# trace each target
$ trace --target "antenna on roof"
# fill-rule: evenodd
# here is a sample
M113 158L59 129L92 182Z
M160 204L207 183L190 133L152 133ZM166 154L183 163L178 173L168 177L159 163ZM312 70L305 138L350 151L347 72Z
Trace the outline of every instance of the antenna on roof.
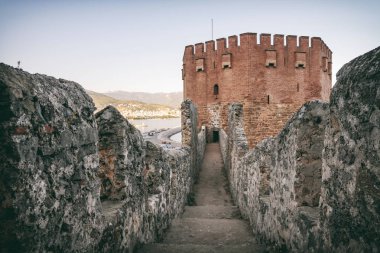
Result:
M213 19L211 19L211 29L212 41L213 39Z

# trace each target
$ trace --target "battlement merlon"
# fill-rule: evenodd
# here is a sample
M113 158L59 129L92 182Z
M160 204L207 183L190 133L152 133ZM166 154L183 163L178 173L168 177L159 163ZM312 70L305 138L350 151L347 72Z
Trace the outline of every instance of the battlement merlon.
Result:
M249 48L249 47L257 45L257 34L255 33L242 33L244 34L240 34L240 47L243 48Z
M282 47L284 47L284 35L280 34L275 34L274 36L274 40L273 38L275 48Z
M194 46L192 45L188 45L185 47L184 56L188 55L189 56L195 55L194 54Z
M299 38L299 42L298 44L300 49L304 51L306 51L309 47L309 36L300 36Z
M226 48L226 39L224 38L220 38L216 40L217 44L217 50L221 50L224 51Z
M230 48L234 48L238 47L238 36L234 35L233 36L229 36L228 39L228 47Z
M266 48L270 48L271 46L271 34L263 33L264 34L260 34L260 42L259 46L260 45Z
M207 41L206 44L206 52L214 52L215 50L215 41L213 40L209 40L211 41Z
M286 47L289 49L296 50L297 48L297 36L295 35L287 35L286 38Z
M197 57L201 57L203 56L205 44L203 43L199 43L195 44L195 56Z
M190 56L203 57L206 47L206 52L220 51L223 52L228 49L232 49L238 47L245 48L256 45L264 49L277 48L286 47L292 50L307 51L308 49L321 51L331 62L332 52L322 39L318 37L301 36L297 37L296 35L289 35L285 36L281 34L274 34L272 39L272 34L264 33L260 34L260 40L258 44L257 37L257 33L243 33L238 36L234 35L228 37L228 41L226 38L220 38L216 40L211 40L204 43L198 43L193 46L193 45L186 46L184 56ZM240 37L240 43L238 42ZM228 48L227 45L227 40L228 42Z

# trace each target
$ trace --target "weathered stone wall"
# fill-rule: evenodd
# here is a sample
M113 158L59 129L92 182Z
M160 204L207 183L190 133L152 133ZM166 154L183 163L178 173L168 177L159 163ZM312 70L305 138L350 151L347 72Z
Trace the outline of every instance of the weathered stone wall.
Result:
M0 213L0 247L3 252L37 252L50 251L55 252L68 251L66 252L93 250L102 232L103 221L99 196L99 182L97 175L98 166L97 129L93 113L95 109L91 99L77 83L38 74L33 75L0 63Z
M315 101L306 104L298 111L288 123L272 144L274 153L272 159L272 166L270 167L269 194L268 210L264 215L263 220L265 224L257 224L263 229L259 231L275 241L282 241L295 251L304 251L309 248L316 247L317 239L315 238L317 229L316 223L318 214L318 207L321 185L321 161L323 146L325 129L328 118L328 104Z
M100 164L98 173L101 183L100 195L101 199L103 214L105 218L105 229L98 249L107 252L114 252L130 250L138 243L143 233L145 206L147 194L143 174L145 167L145 144L141 133L133 126L112 106L108 106L96 114L96 120L98 127L99 145L99 162Z
M198 176L200 167L203 160L205 150L206 146L206 127L204 126L202 126L200 131L198 134L198 143L197 148L198 146L197 154L198 152L197 160L197 164L196 168L198 168L197 174L196 177Z
M204 130L197 134L196 119L196 110L190 101L186 101L182 104L183 120L185 124L182 129L187 137L183 147L167 149L148 141L144 142L140 133L114 108L110 106L96 114L99 132L100 176L102 180L103 189L111 189L103 193L102 203L103 211L107 221L107 225L98 250L106 252L121 252L133 250L136 245L153 242L159 240L174 218L181 214L190 192L195 178L198 173L198 162L203 157L205 138Z
M182 148L165 149L147 141L146 156L146 167L144 171L144 176L148 192L148 201L147 208L144 219L144 235L142 243L147 243L159 240L165 230L170 224L172 220L182 213L184 206L188 200L188 196L192 189L194 181L198 175L201 161L202 161L205 147L205 132L203 127L198 134L197 125L197 110L189 99L181 104L182 118L182 140L183 144Z
M230 157L228 154L228 136L226 132L222 129L221 128L220 135L220 146L223 162L224 166L225 164L225 168L226 170L227 163L227 159L231 158Z
M228 151L223 153L231 154L231 158L226 157L227 163L230 158L230 164L226 167L228 171L231 192L244 217L248 218L257 233L272 241L281 244L286 244L294 250L303 250L307 249L308 238L316 228L312 226L305 226L304 223L313 223L315 214L319 214L317 209L321 186L321 160L325 128L328 116L328 105L317 100L306 104L295 114L282 131L276 138L269 138L259 143L255 149L248 150L242 122L243 114L242 106L238 104L231 105L229 118Z
M113 107L108 107L98 113L95 120L93 113L95 109L91 100L80 86L75 83L38 74L32 75L0 63L0 137L1 141L0 150L1 172L0 189L0 247L3 252L132 252L136 246L159 239L172 220L182 212L198 170L198 166L202 158L205 145L205 130L197 132L196 109L190 101L185 101L182 108L186 124L182 130L187 133L188 143L182 147L166 149L144 141L140 133Z
M380 233L379 229L380 221L379 173L380 167L379 151L380 103L380 47L346 64L339 73L331 98L330 105L317 101L306 103L289 121L277 137L265 139L252 150L247 150L244 129L242 125L243 114L241 105L232 105L230 109L228 133L221 133L221 147L230 181L230 187L235 201L244 216L249 218L254 232L277 245L285 245L293 251L302 252L324 251L329 252L379 252Z
M335 252L380 252L380 246L380 46L344 65L337 75L337 81L333 89L330 104L330 120L326 132L325 145L323 161L321 212L321 225L325 247L331 249Z
M159 240L172 220L182 213L184 206L187 201L187 197L192 188L194 171L191 167L192 160L189 147L185 147L180 149L175 149L165 150L153 144L148 142L147 147L148 157L146 171L144 172L147 183L149 183L148 189L149 193L148 200L148 206L146 214L146 219L145 227L144 242L151 242Z
M143 185L142 178L138 181L130 179L141 177L144 166L144 160L145 154L143 137L139 131L133 126L112 106L108 106L96 114L96 118L98 127L99 144L98 146L100 158L100 163L98 175L101 179L101 199L106 200L118 200L125 199L132 192L140 191L142 196L143 194L136 185ZM127 188L132 187L132 189Z
M227 172L227 176L230 184L230 188L232 196L236 203L239 207L245 205L244 199L246 198L245 191L247 187L245 180L242 180L246 174L247 170L237 169L235 166L241 161L239 161L244 155L248 150L248 143L244 131L242 116L243 112L243 107L239 104L232 104L230 107L230 111L229 115L228 120L231 124L229 128L227 143L227 150L222 152L228 154L227 158L223 160L225 160L225 168ZM247 214L243 211L241 212L244 218ZM240 210L246 210L243 208Z

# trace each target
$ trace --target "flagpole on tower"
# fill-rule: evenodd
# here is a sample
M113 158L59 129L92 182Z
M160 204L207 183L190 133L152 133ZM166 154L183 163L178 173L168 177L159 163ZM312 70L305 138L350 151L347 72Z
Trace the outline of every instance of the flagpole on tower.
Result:
M212 41L213 39L213 19L211 19L211 29Z

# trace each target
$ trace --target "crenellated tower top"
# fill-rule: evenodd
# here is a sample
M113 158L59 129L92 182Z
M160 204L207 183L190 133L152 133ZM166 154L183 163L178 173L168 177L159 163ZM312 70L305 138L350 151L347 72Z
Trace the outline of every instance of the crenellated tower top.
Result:
M236 35L187 46L185 48L183 61L184 99L190 98L198 107L199 115L199 124L206 124L211 129L225 128L226 124L225 108L233 102L243 102L248 118L246 122L247 132L252 144L264 136L269 136L277 131L287 119L289 115L305 102L315 99L329 100L332 76L332 52L322 39L318 37L298 36L293 35L269 34L244 33L237 36ZM252 123L264 127L259 129L252 127Z
M318 50L324 52L331 60L332 52L320 37L299 36L293 35L289 35L285 36L281 34L275 34L272 36L271 34L263 33L257 36L257 33L243 33L238 36L234 35L230 36L227 38L221 38L214 40L207 41L204 43L197 43L194 45L189 45L185 47L185 55L190 55L201 56L205 53L220 51L232 50L238 48L247 48L251 46L260 47L263 49L268 49L285 48L294 49L299 51L312 50Z

